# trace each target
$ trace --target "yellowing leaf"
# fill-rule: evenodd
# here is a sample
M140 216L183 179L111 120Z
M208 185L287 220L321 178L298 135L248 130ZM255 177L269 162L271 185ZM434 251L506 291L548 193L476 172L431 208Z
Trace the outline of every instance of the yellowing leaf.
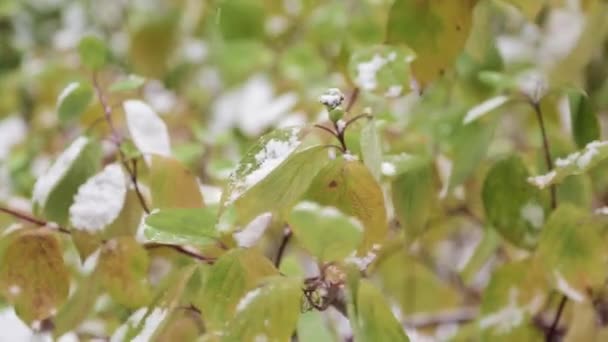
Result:
M374 244L379 244L383 242L388 232L388 226L384 201L382 190L367 167L360 162L339 158L334 160L321 170L311 185L309 193L310 198L323 205L336 207L348 215L354 216L360 220L364 227L363 240L359 252L365 252L371 250Z
M608 275L608 268L604 244L600 234L602 227L601 223L591 217L584 211L566 203L554 211L543 228L536 253L538 259L555 288L574 301L581 302L585 300L589 291L601 287Z
M147 275L149 264L147 252L137 242L133 237L120 237L107 241L102 248L98 263L97 268L102 286L106 289L115 301L130 308L136 308L144 305L150 300L151 296L150 290L147 279Z
M472 10L478 0L453 0L449 1L437 0L396 0L390 11L387 30L387 39L389 43L400 44L405 44L414 50L417 56L416 60L412 64L412 70L422 89L435 79L445 73L451 66L463 49L469 34L472 22Z
M197 304L206 320L206 325L209 330L222 329L233 316L240 300L245 294L259 285L260 281L269 276L277 275L278 273L272 262L253 249L235 249L220 257L210 269L204 285L200 292Z
M69 290L69 275L63 261L62 251L58 239L49 231L45 229L31 229L20 231L6 238L11 239L4 253L0 267L0 290L7 301L14 305L17 315L26 322L30 323L35 320L43 320L56 314L58 310L67 298Z
M138 229L141 219L143 213L143 209L137 194L134 190L128 190L126 194L124 205L116 220L105 229L104 234L105 238L108 239L119 236L134 236Z
M149 179L150 188L152 195L152 204L154 208L164 209L171 208L202 208L205 204L196 177L181 163L177 160L171 157L166 157L158 155L154 155L151 160Z

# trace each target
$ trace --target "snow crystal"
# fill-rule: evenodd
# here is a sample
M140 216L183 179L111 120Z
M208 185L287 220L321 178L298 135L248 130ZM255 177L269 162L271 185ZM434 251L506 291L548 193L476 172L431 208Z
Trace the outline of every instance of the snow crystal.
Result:
M396 97L400 96L403 90L403 86L401 85L391 85L387 90L385 93L385 96L388 97Z
M520 216L533 227L538 229L542 227L544 220L544 212L543 208L539 205L535 203L527 202L520 210Z
M585 299L585 295L576 289L571 286L566 279L565 279L558 270L554 271L554 275L557 281L557 289L559 290L570 299L576 302L583 302Z
M393 176L396 174L396 168L394 164L389 162L383 162L381 165L381 170L383 175L388 177Z
M245 309L261 292L262 288L257 288L253 290L252 290L245 294L245 296L241 299L237 305L236 310L236 312L239 312Z
M324 94L319 97L319 102L324 105L329 109L333 109L339 106L343 103L344 99L345 98L343 93L337 88L329 88Z
M166 156L170 156L171 154L169 135L165 124L152 109L152 108L145 103L139 100L128 100L123 103L128 128L135 145L144 155L155 154ZM147 161L150 156L145 156Z
M234 238L240 247L250 247L254 246L263 235L265 231L271 223L272 215L271 213L265 213L258 216L254 219L242 230L233 234Z
M267 142L265 146L254 156L257 165L255 169L251 171L241 180L236 180L232 185L231 195L229 199L229 204L240 197L242 193L256 184L267 176L277 167L286 160L293 151L299 146L300 142L298 136L299 128L292 128L290 136L288 140L283 140L273 139Z
M14 115L0 121L0 161L6 159L10 151L13 146L19 144L24 138L26 134L26 125L23 119Z
M539 188L542 189L548 186L553 180L557 175L556 171L554 170L544 175L535 176L531 177L528 178L528 182L529 182Z
M61 104L67 96L79 87L81 85L77 82L73 82L69 84L62 90L57 99L57 104Z
M82 150L88 142L87 138L81 136L74 141L65 151L61 153L54 163L45 174L38 178L33 190L33 202L43 207L46 203L49 194L60 181L80 154Z
M517 305L518 290L515 288L511 288L509 295L509 304L502 309L492 314L483 317L479 322L479 326L483 329L496 326L496 332L500 334L505 334L522 324L524 317L524 310Z
M345 262L352 264L358 267L360 271L365 271L371 263L373 263L377 256L377 252L381 246L376 244L372 248L365 256L360 257L356 256L356 251L345 259Z
M364 90L375 90L377 86L377 82L376 75L384 66L389 61L378 54L375 54L372 59L366 62L359 63L357 66L357 70L356 83Z
M469 110L463 120L463 124L467 124L472 122L495 109L501 106L509 100L508 96L500 95L502 96L497 96L487 100L483 102Z
M343 158L347 161L355 161L359 160L358 156L351 154L348 150L347 152L343 154Z
M341 132L346 128L346 122L342 119L341 119L337 121L336 124L338 131Z
M80 186L77 193L74 198L74 202L69 210L71 223L75 228L93 232L100 230L115 220L118 216L124 204L126 193L126 184L124 174L121 168L118 164L110 164L99 173Z
M595 210L594 213L598 215L607 215L608 217L608 207L602 207Z
M18 285L14 284L10 286L9 285L8 291L10 295L14 297L19 295L21 292L21 287Z

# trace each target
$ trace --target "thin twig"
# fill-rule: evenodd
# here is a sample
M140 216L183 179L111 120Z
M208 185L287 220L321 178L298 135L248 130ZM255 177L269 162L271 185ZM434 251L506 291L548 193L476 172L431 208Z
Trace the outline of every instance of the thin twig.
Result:
M550 146L548 137L545 126L544 120L540 106L540 104L536 102L532 102L533 107L540 127L542 138L544 155L547 171L550 171L554 168L552 159ZM552 184L550 187L551 199L551 208L554 209L557 207L556 184Z
M285 251L288 244L291 239L293 234L291 229L287 226L286 226L283 231L283 237L280 245L278 249L277 254L274 261L275 268L279 268L280 265Z
M554 169L549 141L545 126L544 120L540 105L537 101L532 101L531 103L536 115L542 135L544 156L547 170L550 171ZM562 295L557 311L547 335L547 341L552 342L553 336L554 336L560 320L568 300L567 296ZM551 201L551 208L554 210L557 206L556 184L552 184L550 187Z
M19 219L36 225L42 227L46 226L50 228L53 228L57 230L62 233L69 234L71 232L67 229L62 227L48 222L25 213L8 208L4 207L0 207L0 211Z
M129 173L137 196L140 203L145 213L148 214L150 213L150 210L146 202L140 189L139 184L137 178L137 159L132 159L131 161L133 168ZM128 165L126 162L124 162L125 166ZM128 166L126 170L129 170Z
M352 92L346 107L345 111L348 113L352 108L356 102L359 96L360 90L357 86L356 88L354 88Z
M168 244L153 242L143 244L144 248L148 250L160 248L167 248L172 249L180 253L201 261L208 264L213 264L216 260L216 258L204 256L186 248L186 247L178 245Z
M342 131L346 131L347 128L352 124L362 118L366 118L371 119L372 117L372 115L364 113L356 116L347 121Z
M338 136L336 132L335 132L331 129L325 126L319 124L315 124L314 127L325 131L329 133L333 136L337 138Z
M560 319L563 314L566 305L568 300L567 296L563 295L562 296L556 314L549 330L547 333L547 342L553 342L553 337L554 337L557 330Z

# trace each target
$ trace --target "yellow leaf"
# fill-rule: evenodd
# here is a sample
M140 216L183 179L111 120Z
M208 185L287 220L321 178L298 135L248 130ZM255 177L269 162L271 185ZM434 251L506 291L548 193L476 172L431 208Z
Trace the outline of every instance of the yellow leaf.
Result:
M172 208L200 208L204 206L204 202L196 177L176 159L154 154L150 168L149 182L152 194L153 207L161 209Z

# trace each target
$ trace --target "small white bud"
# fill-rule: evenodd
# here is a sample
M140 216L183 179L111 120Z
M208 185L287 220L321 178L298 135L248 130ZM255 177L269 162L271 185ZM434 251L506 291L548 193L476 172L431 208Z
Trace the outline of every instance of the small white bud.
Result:
M324 94L319 97L319 102L324 105L330 110L334 109L343 103L345 97L343 93L337 88L329 88Z

